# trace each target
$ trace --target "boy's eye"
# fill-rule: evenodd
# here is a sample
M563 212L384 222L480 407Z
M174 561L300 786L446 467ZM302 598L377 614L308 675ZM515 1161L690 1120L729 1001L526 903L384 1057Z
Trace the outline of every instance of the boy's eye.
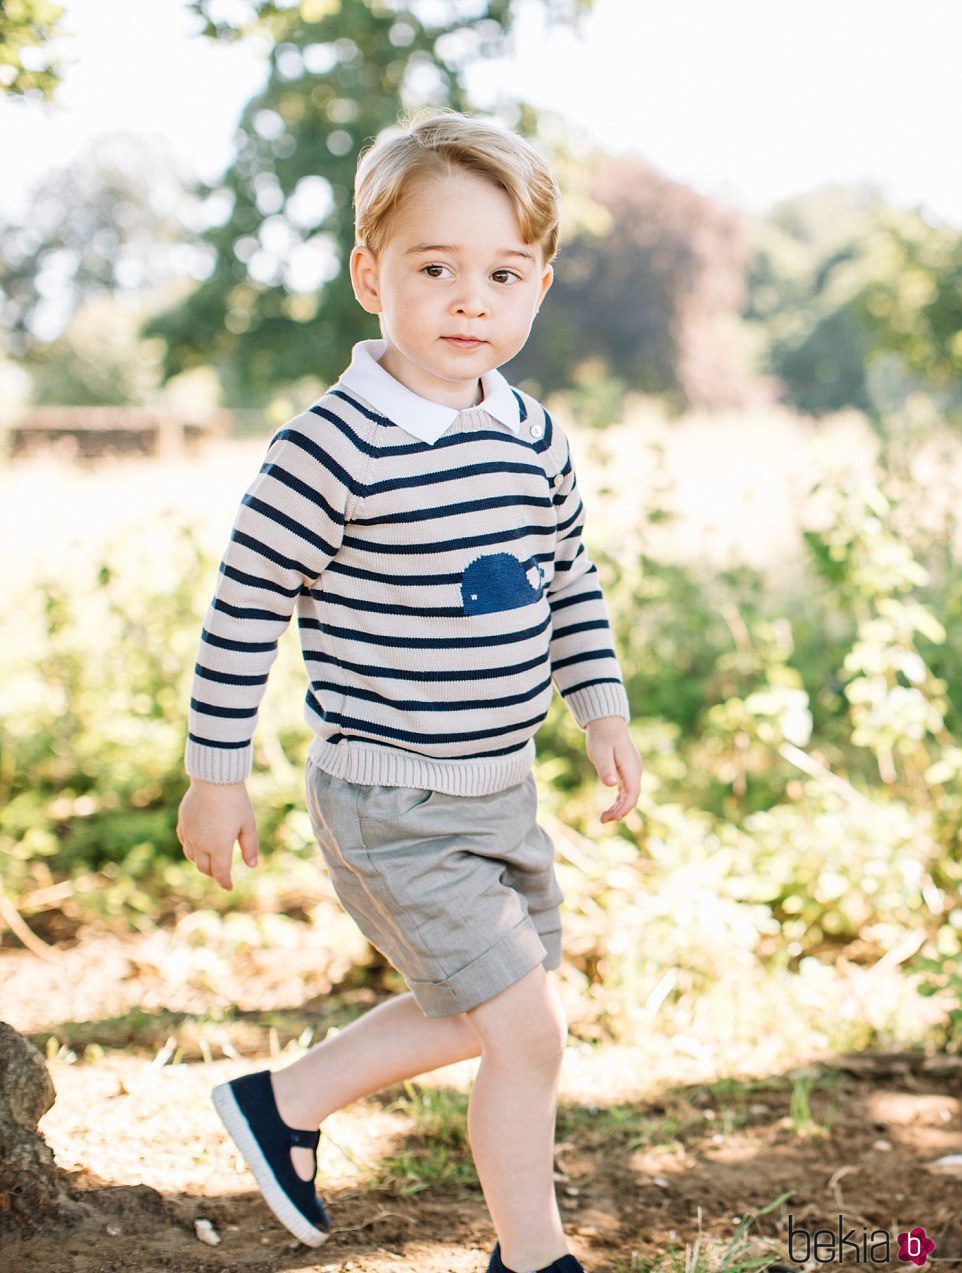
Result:
M514 271L505 269L501 269L493 272L493 277L497 275L505 275L519 282L523 281L522 277ZM447 269L448 267L438 264L429 264L421 268L421 272ZM440 276L433 273L428 276L435 279Z

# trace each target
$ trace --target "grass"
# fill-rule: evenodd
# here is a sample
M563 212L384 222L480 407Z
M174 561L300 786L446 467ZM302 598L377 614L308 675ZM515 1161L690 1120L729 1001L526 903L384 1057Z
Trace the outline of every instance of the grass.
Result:
M727 1242L702 1232L702 1207L698 1207L697 1215L698 1233L693 1243L680 1244L669 1242L655 1259L644 1259L634 1250L627 1260L616 1258L611 1265L612 1273L723 1273L742 1273L764 1269L781 1259L781 1253L773 1239L749 1235L749 1230L756 1218L777 1208L791 1196L790 1191L779 1195L764 1207L738 1219L736 1231Z

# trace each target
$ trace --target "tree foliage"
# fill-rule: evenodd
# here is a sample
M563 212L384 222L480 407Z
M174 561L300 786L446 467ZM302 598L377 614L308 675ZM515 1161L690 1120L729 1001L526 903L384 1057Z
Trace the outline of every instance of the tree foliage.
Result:
M51 100L60 78L60 64L45 45L59 33L59 24L64 11L62 6L46 0L0 0L0 93L23 97L38 97L43 100Z
M662 396L677 407L734 405L746 401L753 389L746 351L725 322L742 307L749 248L744 216L668 178L640 158L595 155L583 180L596 213L594 223L579 227L559 253L553 287L528 344L510 365L518 375L534 377L541 392L563 387L578 375L579 364L597 360L626 387Z
M144 307L109 294L87 299L78 309L61 335L47 343L38 343L26 366L32 381L30 400L33 405L110 406L145 405L157 399L160 379L160 344L139 339L139 330L145 318Z
M61 335L78 309L90 298L108 295L128 296L160 288L184 274L194 255L184 241L189 235L184 179L169 149L120 131L96 136L73 161L46 174L37 185L21 218L0 229L0 321L12 356L26 360Z
M945 411L961 405L962 344L956 336L962 325L962 236L952 228L931 226L918 211L889 208L875 186L842 187L834 185L778 204L758 227L749 275L745 316L762 334L763 368L780 379L786 401L815 416L852 406L880 421L885 412L896 409L913 393L930 394Z
M962 373L962 235L952 228L931 226L918 212L889 209L879 220L865 244L866 257L872 264L867 282L856 300L855 311L871 336L873 349L897 354L934 394L946 393L958 404Z

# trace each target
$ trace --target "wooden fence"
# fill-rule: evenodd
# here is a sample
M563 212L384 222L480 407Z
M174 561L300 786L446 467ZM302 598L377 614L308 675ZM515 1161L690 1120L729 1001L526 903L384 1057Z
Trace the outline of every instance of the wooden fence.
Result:
M194 450L205 440L227 436L232 424L232 413L224 409L215 410L201 417L188 417L161 409L105 406L44 406L29 409L8 421L0 421L0 452L7 459L42 453L50 453L81 460L116 455L139 455L177 458Z

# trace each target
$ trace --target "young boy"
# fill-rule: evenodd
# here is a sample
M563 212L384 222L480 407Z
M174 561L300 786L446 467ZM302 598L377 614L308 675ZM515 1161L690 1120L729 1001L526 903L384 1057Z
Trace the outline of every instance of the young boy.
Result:
M277 432L239 510L201 636L192 692L185 763L192 782L179 810L178 834L187 856L228 890L235 838L249 867L257 863L257 834L245 783L252 765L252 732L277 643L295 607L309 684L303 713L313 732L306 775L307 808L337 896L371 942L389 958L410 987L282 1069L258 1071L215 1087L212 1100L275 1215L308 1246L320 1245L332 1226L314 1186L319 1125L343 1105L426 1071L480 1054L468 1115L470 1145L497 1236L487 1273L575 1273L583 1268L567 1248L552 1181L556 1095L568 1024L551 972L561 964L560 901L552 841L536 820L533 737L557 687L586 736L586 751L602 781L620 789L602 820L621 819L638 801L641 761L628 733L629 708L597 573L580 538L585 515L565 433L537 400L511 386L496 369L519 353L552 280L558 237L558 189L538 149L495 122L442 109L410 118L363 153L355 182L356 245L349 264L355 297L380 323L382 339L357 342L350 365L326 394Z

